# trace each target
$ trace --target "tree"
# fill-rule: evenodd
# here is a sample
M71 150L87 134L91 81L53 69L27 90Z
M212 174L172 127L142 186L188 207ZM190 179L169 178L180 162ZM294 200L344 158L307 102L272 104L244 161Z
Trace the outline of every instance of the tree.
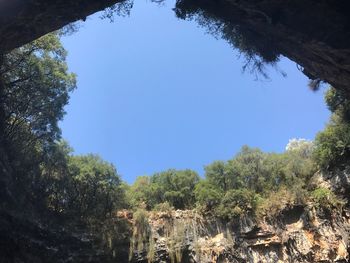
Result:
M294 139L290 139L286 147L286 151L289 152L298 152L298 154L305 158L310 158L314 149L314 145L312 141L304 139L300 139L292 138Z
M50 150L44 155L44 159L40 166L40 176L35 184L36 190L37 200L45 201L45 208L49 208L49 209L59 213L64 212L67 208L67 197L69 193L68 189L71 189L72 179L69 175L68 166L69 160L73 151L73 150L66 141L63 140L51 145Z
M283 183L289 187L292 187L298 184L302 187L306 186L310 178L314 175L317 170L317 166L314 161L313 156L315 149L314 142L304 140L300 140L292 147L290 146L287 151L282 155L284 155L285 163L283 168L283 172L285 175L284 181Z
M84 218L104 218L109 214L121 206L125 202L123 189L121 186L121 179L113 165L104 161L98 156L92 154L84 156L73 156L69 158L68 167L69 175L71 178L71 184L66 188L67 196L67 208L71 212L75 213Z
M136 178L136 179L133 185L131 185L127 192L128 199L132 207L139 207L143 208L152 209L157 204L163 202L163 198L160 186L157 184L151 182L151 177L147 176L140 176Z
M264 163L266 157L264 153L260 150L255 148L250 148L247 146L243 146L241 150L235 157L235 158L229 161L229 165L231 170L237 174L236 178L243 184L239 187L250 189L256 192L262 192L264 189L264 184L266 180L267 173L265 168Z
M189 170L177 170L172 169L155 174L151 176L141 176L137 178L135 182L130 188L127 194L128 195L132 205L137 207L144 206L148 209L154 209L159 204L167 202L176 209L188 209L193 207L195 203L195 197L194 190L195 186L199 181L199 177L196 172Z
M177 209L187 209L193 207L195 202L195 197L193 191L195 187L199 180L199 176L196 172L189 170L167 170L167 171L155 174L151 178L152 184L156 184L160 186L161 192L163 195L163 202L167 201L168 202Z
M214 162L207 166L205 166L205 176L207 180L211 183L215 185L220 189L225 192L228 190L229 184L229 180L230 180L229 176L227 172L227 168L225 162L221 161L214 161Z
M349 96L345 91L339 90L334 89L336 88L330 87L328 91L326 92L325 97L326 104L328 105L329 110L335 114L337 114L343 120L349 123L350 119L350 101Z
M69 72L66 63L66 53L59 40L58 31L47 35L31 43L17 49L0 57L0 147L7 155L1 156L2 162L5 158L12 169L12 177L8 186L12 185L13 196L16 196L17 202L40 204L47 193L43 192L46 179L41 176L41 168L49 155L54 155L49 151L54 151L55 144L60 138L60 130L57 123L64 115L64 107L68 102L69 94L76 86L75 75Z
M236 190L230 190L226 193L222 199L220 205L214 210L218 216L228 220L238 217L248 212L251 212L255 210L258 201L260 197L254 192L247 189L240 189Z
M209 180L205 179L198 182L195 187L194 191L196 202L206 208L210 209L214 207L218 204L219 204L224 194L224 192L214 184L209 181Z
M15 50L5 55L0 68L2 88L1 95L1 106L4 113L4 119L5 125L3 133L5 139L11 142L18 141L27 142L22 146L29 147L34 143L33 140L40 140L44 145L60 138L60 132L57 122L63 118L64 112L64 107L68 102L69 94L76 86L75 74L69 73L65 60L67 54L61 44L57 33L51 33L33 42ZM32 138L23 138L23 129L27 130L29 134L35 135Z
M330 122L327 126L324 131L320 132L316 137L315 141L316 147L314 155L316 161L322 169L331 169L338 168L342 169L349 164L350 154L350 124L344 121L337 115L333 115Z
M334 88L330 88L326 94L325 98L329 108L333 113L330 121L326 128L317 135L315 141L315 146L314 157L321 169L342 169L349 164L350 154L350 100L344 92L335 90Z

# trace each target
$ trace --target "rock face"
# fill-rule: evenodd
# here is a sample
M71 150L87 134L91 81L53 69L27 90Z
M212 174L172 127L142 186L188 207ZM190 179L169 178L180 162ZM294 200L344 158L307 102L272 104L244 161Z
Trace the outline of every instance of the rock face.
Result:
M278 54L283 55L294 61L298 64L301 71L311 79L320 79L329 83L335 87L344 90L350 95L350 17L345 13L349 6L349 2L342 0L337 1L329 0L288 0L284 1L276 0L221 0L217 1L211 0L200 1L192 0L180 0L177 4L177 12L181 15L202 14L215 20L230 25L234 28L244 33L244 37L250 40L250 45L254 45L252 49L261 53L269 53L274 56Z
M21 46L37 38L77 20L84 19L89 15L102 10L116 3L120 2L120 0L79 0L75 1L65 0L13 0L9 1L0 1L0 50L8 51Z
M0 210L0 262L3 263L59 263L65 263L72 262L76 263L101 262L106 263L115 261L111 253L102 246L100 241L93 235L89 233L84 229L81 231L67 231L58 226L50 227L44 225L38 220L29 220L21 216L11 214L4 210Z
M249 217L244 217L233 223L225 223L212 217L204 217L199 215L194 211L178 211L152 214L149 219L150 235L148 241L140 248L133 251L131 262L157 262L161 263L174 262L186 263L191 262L211 263L216 262L230 263L247 262L267 262L348 262L350 243L349 237L350 231L350 214L346 211L336 211L330 212L308 206L304 207L297 206L281 212L279 216L272 221L265 221L257 223Z

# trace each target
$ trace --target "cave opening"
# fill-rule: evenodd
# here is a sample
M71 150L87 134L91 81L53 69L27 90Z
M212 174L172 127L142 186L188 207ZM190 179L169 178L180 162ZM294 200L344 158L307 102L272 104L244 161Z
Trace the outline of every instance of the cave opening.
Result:
M135 3L128 17L115 17L114 22L100 19L101 14L97 14L89 18L74 35L64 37L63 42L69 53L68 58L70 69L78 74L78 89L73 92L70 104L67 108L67 115L62 123L63 135L79 154L95 152L117 165L130 183L138 175L148 174L172 167L181 169L192 168L202 174L204 165L214 159L229 159L245 144L268 151L283 152L290 138L302 138L313 139L316 133L322 129L329 116L323 100L323 90L315 93L308 89L308 80L299 70L295 63L283 57L276 67L266 65L266 76L256 72L243 71L246 59L239 49L234 48L224 40L214 37L206 28L198 27L198 21L187 21L177 18L172 8L175 3L166 3L160 6L150 3ZM207 152L208 147L212 153L196 158L197 152ZM287 76L283 76L282 71L286 71Z

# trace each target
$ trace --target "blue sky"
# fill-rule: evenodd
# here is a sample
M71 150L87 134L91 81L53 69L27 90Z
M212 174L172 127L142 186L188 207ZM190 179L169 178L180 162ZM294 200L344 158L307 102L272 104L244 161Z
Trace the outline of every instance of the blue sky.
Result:
M302 138L313 139L316 133L323 128L330 115L323 101L323 91L313 93L307 87L307 79L297 68L295 63L283 58L277 66L289 75L285 78L273 69L269 69L270 80L255 81L255 76L242 72L243 61L237 50L233 50L225 41L216 39L194 22L177 19L172 9L173 5L169 3L162 6L141 1L135 4L129 17L115 19L114 23L99 18L102 14L96 14L88 18L77 33L62 40L69 53L68 62L70 70L78 74L78 89L72 94L70 103L66 108L67 114L61 125L63 136L75 150L76 154L96 153L116 166L123 179L130 183L139 175L150 174L170 168L182 169L186 168L193 169L203 175L203 166L215 160L226 160L232 158L244 144L266 151L282 152L290 138Z

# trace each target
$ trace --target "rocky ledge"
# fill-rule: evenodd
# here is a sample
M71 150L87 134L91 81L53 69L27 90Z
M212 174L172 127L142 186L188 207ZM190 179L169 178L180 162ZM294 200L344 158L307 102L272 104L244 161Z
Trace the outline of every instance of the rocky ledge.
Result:
M211 216L204 217L193 210L151 213L148 219L149 234L148 239L142 240L142 244L137 244L132 251L131 262L199 262L203 263L222 262L295 262L348 262L349 256L350 213L346 210L342 211L332 211L316 208L311 204L307 206L294 206L283 211L272 220L265 219L258 223L252 217L246 216L242 217L235 222L226 223Z

